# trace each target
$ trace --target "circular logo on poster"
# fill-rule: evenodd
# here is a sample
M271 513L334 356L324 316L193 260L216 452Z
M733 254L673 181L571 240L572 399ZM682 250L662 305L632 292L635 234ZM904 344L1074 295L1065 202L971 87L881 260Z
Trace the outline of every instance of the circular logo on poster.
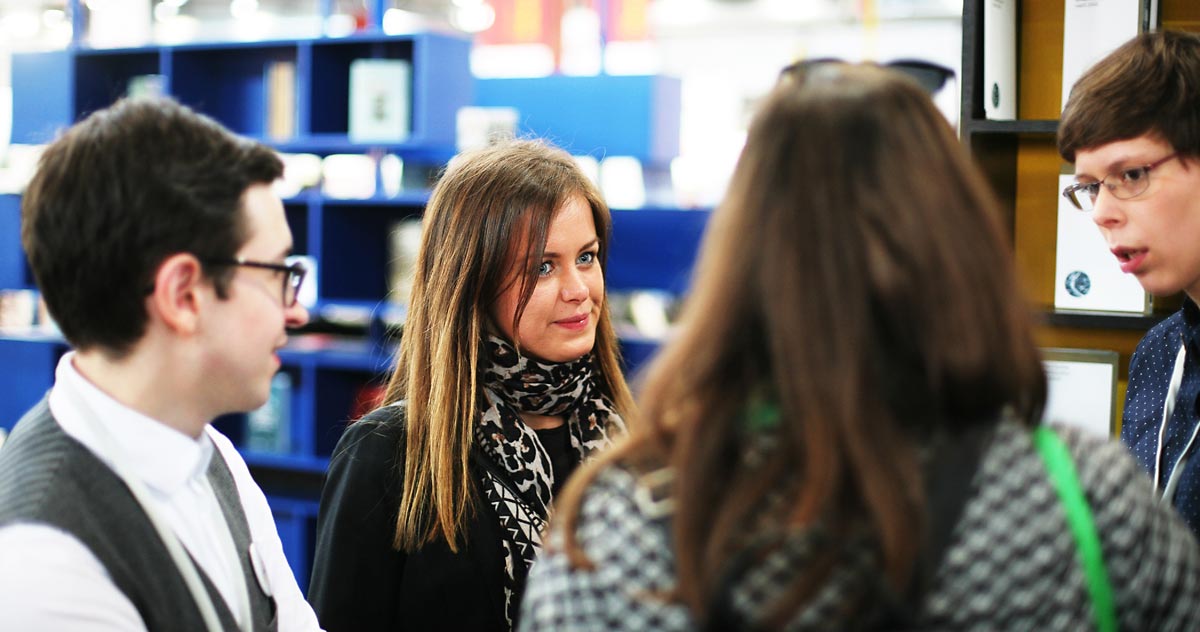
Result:
M1074 297L1081 297L1085 295L1090 291L1091 287L1090 277L1083 271L1076 270L1067 275L1065 281L1065 287L1069 294Z

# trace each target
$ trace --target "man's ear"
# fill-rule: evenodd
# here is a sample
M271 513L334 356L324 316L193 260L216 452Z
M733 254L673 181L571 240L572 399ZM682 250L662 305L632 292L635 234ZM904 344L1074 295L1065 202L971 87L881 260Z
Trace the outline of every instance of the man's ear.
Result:
M191 333L195 331L198 323L201 305L208 300L214 289L210 281L203 273L202 265L194 255L187 253L177 253L164 260L159 266L154 278L154 288L147 301L148 311L170 329L182 333Z

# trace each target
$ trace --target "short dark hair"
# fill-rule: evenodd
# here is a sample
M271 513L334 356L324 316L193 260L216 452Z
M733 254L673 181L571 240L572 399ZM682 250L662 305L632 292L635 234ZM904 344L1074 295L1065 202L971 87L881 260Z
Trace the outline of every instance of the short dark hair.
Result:
M269 147L232 134L218 123L168 98L124 99L74 125L47 147L22 200L22 241L35 278L50 311L67 340L79 350L99 346L119 357L143 336L148 318L144 301L160 263L173 254L188 252L204 258L231 258L248 238L240 211L242 194L254 183L270 183L282 174L282 162ZM218 268L209 273L222 297L230 271Z
M1177 151L1190 156L1200 156L1200 35L1175 31L1162 31L1139 35L1123 45L1087 70L1073 87L1061 119L1058 132L1058 149L1063 158L1073 163L1077 151L1098 147L1115 141L1133 138L1149 133L1163 138Z

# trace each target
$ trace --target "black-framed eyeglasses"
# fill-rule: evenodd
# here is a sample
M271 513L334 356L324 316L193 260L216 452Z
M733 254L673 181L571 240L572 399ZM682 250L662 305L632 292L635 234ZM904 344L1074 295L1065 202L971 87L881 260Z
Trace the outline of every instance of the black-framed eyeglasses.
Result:
M1087 212L1093 211L1102 184L1117 199L1130 199L1143 193L1148 189L1150 182L1150 171L1180 155L1176 152L1146 165L1125 169L1115 174L1111 174L1098 181L1075 183L1065 188L1062 193L1077 209ZM1115 181L1109 182L1115 177Z
M300 289L308 271L302 262L292 257L287 258L284 263L278 263L249 260L240 257L229 259L201 259L205 265L251 267L276 271L284 274L281 296L283 307L288 308L292 307L297 303Z
M937 93L946 83L949 79L955 77L955 71L944 66L923 60L913 59L898 59L879 65L884 68L900 72L917 81L925 90L930 95ZM828 64L844 64L849 62L836 58L828 57L799 60L781 69L781 76L796 71L808 70L817 66Z

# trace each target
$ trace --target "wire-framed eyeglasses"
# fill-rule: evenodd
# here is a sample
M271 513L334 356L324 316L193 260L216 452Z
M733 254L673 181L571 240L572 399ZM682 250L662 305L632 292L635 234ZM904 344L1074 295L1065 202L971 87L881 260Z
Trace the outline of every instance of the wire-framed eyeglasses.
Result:
M203 263L207 265L226 266L241 266L272 270L283 274L282 290L281 294L283 307L289 309L297 303L300 289L308 271L302 262L293 257L288 257L284 263L278 263L249 260L239 257L230 259L204 259Z
M1087 212L1092 212L1102 184L1116 199L1130 199L1142 194L1148 189L1150 182L1150 171L1172 159L1180 156L1177 151L1147 165L1125 169L1117 173L1111 174L1098 181L1075 183L1065 188L1062 193L1077 209Z

